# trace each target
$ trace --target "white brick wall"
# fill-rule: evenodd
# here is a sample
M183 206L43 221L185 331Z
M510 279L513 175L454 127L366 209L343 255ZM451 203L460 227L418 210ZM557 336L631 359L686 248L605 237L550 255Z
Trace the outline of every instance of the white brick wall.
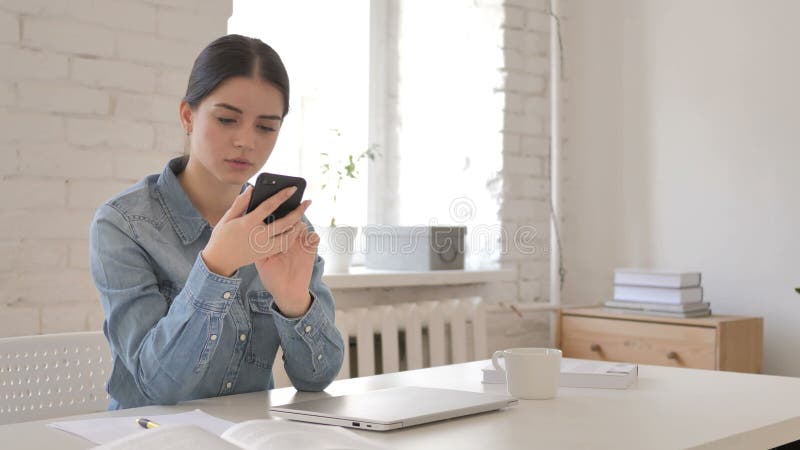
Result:
M16 45L7 43L0 46L0 60L8 62L3 65L2 77L11 80L32 80L36 79L51 80L68 79L69 63L69 58L61 54L56 54L21 48Z
M16 306L0 306L0 327L3 331L3 336L12 336L27 335L34 332L37 333L41 330L40 321L40 307ZM9 281L4 276L0 275L0 282L5 283Z
M72 118L66 118L66 141L70 144L82 147L101 147L143 149L153 148L155 143L155 128L150 124L120 119Z
M32 241L24 239L21 243L9 240L4 240L0 242L0 248L3 255L7 255L10 257L0 260L0 269L4 271L10 271L11 269L24 270L45 269L43 270L63 268L67 266L68 251L68 247L63 241L41 240Z
M18 42L19 37L19 20L16 15L4 12L0 12L0 43Z
M24 177L17 178L15 177L4 181L2 191L0 191L0 203L5 209L28 210L26 209L34 210L47 209L65 206L66 192L65 181L56 179Z
M30 239L38 240L43 239L86 239L93 211L89 210L73 210L62 208L50 208L46 210L8 210L0 214L0 235L5 239L19 240ZM16 261L11 260L12 267L16 267ZM12 292L13 288L7 291ZM88 278L88 273L84 274Z
M16 96L14 90L14 85L9 82L4 82L0 81L0 106L13 106L16 100Z
M30 48L81 55L90 55L100 57L114 57L114 34L112 30L103 27L83 23L64 17L29 17L23 16L23 26L22 43L25 47Z
M0 134L0 142L7 147L16 148L22 145L34 143L55 142L60 140L63 135L63 121L62 117L40 113L32 113L16 110L12 113L10 108L3 108L0 111L0 127L2 131Z
M547 160L549 152L549 75L550 69L549 52L550 26L546 0L507 0L502 3L506 14L503 43L504 65L501 69L505 83L497 90L506 97L503 136L504 145L503 154L504 169L500 175L503 183L503 201L499 212L507 241L508 252L503 255L501 260L504 265L516 268L518 272L518 301L547 301L549 284L550 182Z
M115 29L135 31L146 33L154 33L156 29L156 21L162 14L173 14L170 10L159 11L157 7L143 2L135 2L123 0L71 0L67 11L67 15L77 20ZM176 11L174 14L188 14L186 11Z
M97 180L83 179L85 180L67 180L67 206L70 208L95 208L109 199L113 197L113 195L122 191L129 187L132 183L125 181L119 181Z
M116 40L118 56L122 59L153 66L168 66L176 69L190 69L196 55L208 43L207 41L192 43L173 40L158 36L135 33L121 33ZM203 30L202 35L210 37L225 34L225 29L223 26L218 33L210 33L215 30ZM187 81L189 71L187 70Z
M170 93L182 90L186 88L188 81L189 74L182 70L173 70L164 68L158 74L156 80L156 93L169 95Z
M85 114L94 115L107 115L110 110L110 94L100 90L81 87L58 81L25 81L17 81L17 88L19 96L19 105L24 109L44 112Z
M84 85L102 88L113 88L124 91L131 91L145 93L153 93L157 70L151 67L146 67L138 64L126 62L80 58L72 58L70 67L71 78L77 82ZM171 92L181 92L177 90Z
M46 177L50 176L54 177L71 179L80 178L96 178L101 179L108 178L112 172L114 152L107 150L85 150L65 144L59 144L29 145L19 144L19 167L18 171L20 175Z
M34 16L62 16L66 13L68 0L3 0L1 4L3 10L8 12Z
M183 138L177 116L179 100L184 93L194 56L211 40L225 33L232 6L231 0L179 0L167 1L127 0L0 0L0 220L0 336L97 329L102 325L102 312L88 270L88 228L95 209L104 201L147 174L159 172L168 158L183 151Z
M152 94L132 94L122 93L117 96L116 108L114 112L117 117L143 121L166 122L177 121L178 112L178 108L174 101L174 98Z

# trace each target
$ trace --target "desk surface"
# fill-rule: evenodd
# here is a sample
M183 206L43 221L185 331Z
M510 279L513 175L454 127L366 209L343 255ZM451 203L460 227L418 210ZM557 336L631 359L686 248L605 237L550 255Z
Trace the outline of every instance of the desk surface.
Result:
M781 377L642 365L640 369L638 383L625 390L561 388L556 398L549 400L521 400L518 405L498 411L388 432L355 431L399 449L436 449L452 447L467 449L565 448L670 449L700 446L706 449L768 448L800 439L800 378ZM469 363L337 381L322 393L299 393L292 388L197 400L173 406L156 406L86 415L79 417L140 416L188 411L196 408L225 419L238 422L250 419L268 417L266 410L269 404L277 405L328 395L338 395L402 385L425 386L502 393L505 385L481 385L481 369L488 363L479 361ZM0 440L5 448L24 449L57 448L61 450L90 448L93 444L78 437L44 426L55 419L0 426Z

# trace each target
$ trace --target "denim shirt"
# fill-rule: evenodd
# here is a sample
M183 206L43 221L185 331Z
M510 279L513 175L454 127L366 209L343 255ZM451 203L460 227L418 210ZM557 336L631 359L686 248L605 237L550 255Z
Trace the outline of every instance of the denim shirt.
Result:
M103 331L110 344L114 367L105 388L111 396L109 410L155 404L170 404L186 400L270 389L274 387L271 371L279 344L284 349L284 368L297 390L316 391L324 389L338 374L343 358L343 340L334 325L334 298L322 279L324 260L316 255L309 288L312 300L309 310L300 318L286 318L277 308L271 295L263 286L254 265L243 266L231 277L218 276L207 268L199 254L210 239L211 227L194 207L177 179L185 164L180 157L169 162L161 174L148 176L99 208L92 222L90 242L90 268L105 314ZM312 229L305 216L302 220Z

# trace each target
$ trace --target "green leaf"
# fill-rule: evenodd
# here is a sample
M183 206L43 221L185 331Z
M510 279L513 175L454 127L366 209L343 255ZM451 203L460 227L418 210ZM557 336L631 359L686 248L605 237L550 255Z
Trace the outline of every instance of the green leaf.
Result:
M796 288L795 287L795 291L799 294L800 294L800 287Z
M350 163L345 166L344 168L346 172L346 176L355 179L356 167L355 163L352 160L352 156L350 162Z

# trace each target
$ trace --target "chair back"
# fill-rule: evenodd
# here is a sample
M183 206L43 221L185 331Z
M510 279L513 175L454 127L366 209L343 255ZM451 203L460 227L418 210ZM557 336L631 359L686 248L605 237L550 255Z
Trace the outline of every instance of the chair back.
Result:
M37 420L69 415L102 411L107 409L109 398L104 389L104 385L110 373L112 364L109 346L101 331L64 333L4 338L0 339L0 424Z

